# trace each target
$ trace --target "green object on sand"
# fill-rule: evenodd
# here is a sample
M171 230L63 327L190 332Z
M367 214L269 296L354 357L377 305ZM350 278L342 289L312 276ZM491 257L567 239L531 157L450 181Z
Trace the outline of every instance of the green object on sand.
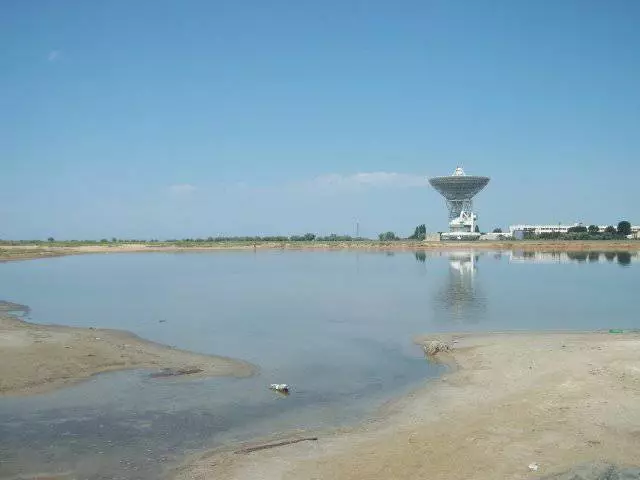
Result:
M609 329L609 333L614 334L619 334L623 333L623 330L621 329Z

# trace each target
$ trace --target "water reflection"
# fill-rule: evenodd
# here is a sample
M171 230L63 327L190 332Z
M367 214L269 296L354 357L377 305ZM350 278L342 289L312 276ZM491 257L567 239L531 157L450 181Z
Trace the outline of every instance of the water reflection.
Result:
M620 251L617 252L613 251L602 252L598 251L565 251L561 252L557 251L522 251L514 250L509 253L509 261L516 263L524 262L537 263L584 263L588 262L593 264L611 262L617 259L617 263L622 266L628 266L633 262L638 260L638 252Z
M444 288L437 292L434 304L436 319L440 319L444 323L479 323L486 310L486 298L476 284L475 279L479 255L475 252L457 252L448 254L449 264L448 280Z
M630 265L632 256L630 252L618 252L617 255L617 259L619 264L625 266Z
M444 253L448 257L449 265L448 274L442 288L436 292L433 306L435 319L438 323L445 325L453 323L474 324L478 323L485 317L488 304L487 297L482 290L476 277L478 260L483 256L489 259L500 261L504 258L513 263L562 264L569 263L590 264L602 264L616 261L620 266L627 267L640 259L638 252L620 251L615 252L587 251L515 251L491 252L464 251ZM443 256L443 253L418 251L415 255L416 262L425 263L430 256Z
M32 300L40 322L70 318L78 325L129 329L146 338L206 353L221 353L251 360L260 365L260 375L247 379L218 378L161 383L149 378L148 372L120 372L93 378L79 385L41 396L0 400L0 478L28 478L29 472L71 472L68 477L101 480L109 478L160 479L163 464L179 461L184 452L297 429L313 429L352 422L432 373L409 340L415 334L452 330L476 330L638 327L633 294L640 269L631 270L640 257L634 252L569 252L475 251L441 252L425 250L412 253L324 252L279 252L159 255L91 256L39 261L36 269L29 263L3 264L0 269L0 289L7 298ZM286 400L265 389L271 381L285 381L297 387ZM573 267L515 268L506 262L565 263ZM112 315L112 304L122 305L122 315ZM631 281L615 281L614 273ZM157 318L169 319L161 327Z
M588 253L588 252L581 251L583 252L578 251L580 252L567 252L566 254L569 260L573 260L579 262L585 262L587 259L589 254Z

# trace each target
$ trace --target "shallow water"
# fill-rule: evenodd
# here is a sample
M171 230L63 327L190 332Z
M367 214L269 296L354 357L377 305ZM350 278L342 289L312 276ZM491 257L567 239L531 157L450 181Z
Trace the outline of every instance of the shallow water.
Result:
M55 258L0 265L0 298L31 306L30 321L125 329L149 339L186 349L246 359L260 366L260 374L249 379L153 379L144 371L102 374L76 386L33 397L0 399L0 478L44 472L68 473L68 478L158 478L164 469L190 451L298 429L319 429L363 420L384 402L419 385L425 379L439 374L440 368L428 363L411 340L415 334L443 331L478 330L639 328L634 301L640 274L637 255L499 253L327 252L268 251L248 252L114 254ZM266 389L271 382L287 382L293 386L293 394L284 398Z

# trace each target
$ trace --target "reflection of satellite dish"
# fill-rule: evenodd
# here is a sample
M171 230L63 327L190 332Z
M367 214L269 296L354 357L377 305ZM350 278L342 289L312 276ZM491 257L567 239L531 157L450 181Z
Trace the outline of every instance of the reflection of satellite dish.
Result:
M450 268L456 271L459 275L464 276L470 276L472 277L475 273L475 262L472 260L463 261L457 260L451 260L450 263Z
M435 305L438 311L436 317L441 317L445 323L477 323L486 310L486 300L475 284L476 266L477 257L474 252L456 252L449 255L449 270L448 283L437 293Z
M454 260L458 260L471 261L473 256L475 255L475 252L468 250L462 250L458 251L452 252L448 254L448 257L450 261Z

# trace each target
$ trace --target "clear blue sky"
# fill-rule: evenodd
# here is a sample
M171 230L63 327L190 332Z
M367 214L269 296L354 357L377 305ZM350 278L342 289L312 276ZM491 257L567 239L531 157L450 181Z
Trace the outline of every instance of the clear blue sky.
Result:
M640 2L635 0L301 1L117 0L107 1L4 1L0 7L0 152L2 179L0 194L0 238L190 237L224 234L353 233L356 217L365 236L390 229L406 236L420 222L430 230L445 230L447 221L443 200L426 184L425 176L450 174L459 163L470 174L489 175L493 180L475 201L482 229L522 222L640 222Z

